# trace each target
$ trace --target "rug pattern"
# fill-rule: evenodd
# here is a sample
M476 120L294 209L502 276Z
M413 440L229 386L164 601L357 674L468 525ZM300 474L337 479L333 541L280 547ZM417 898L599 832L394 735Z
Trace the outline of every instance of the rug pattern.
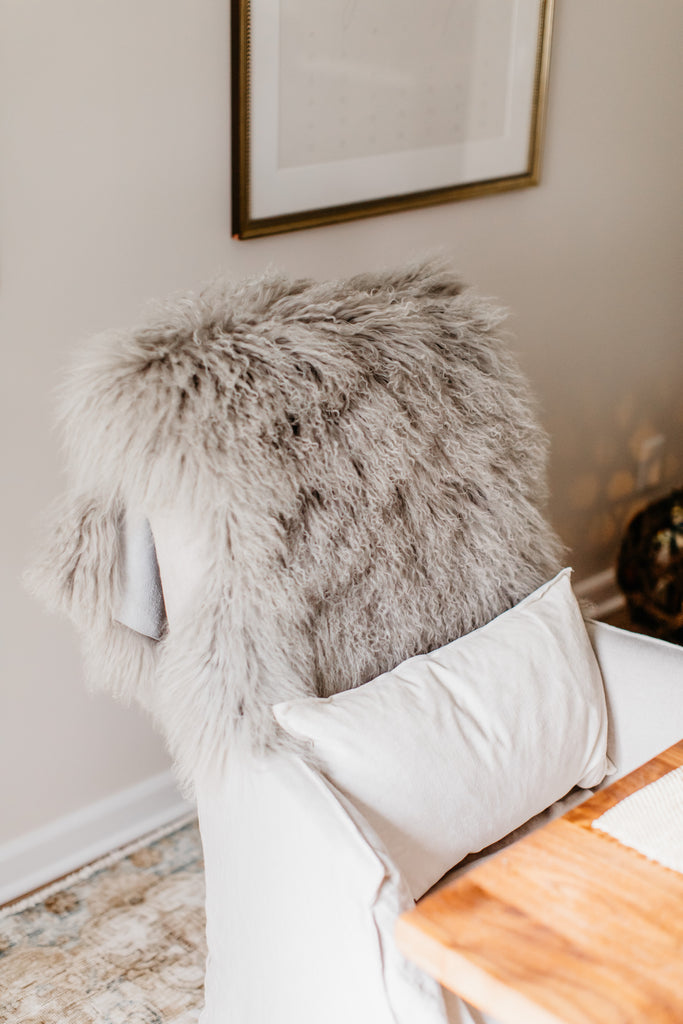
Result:
M200 836L194 821L96 871L85 880L66 881L64 886L28 908L0 919L0 1024L195 1024L202 1008L205 954L204 878Z

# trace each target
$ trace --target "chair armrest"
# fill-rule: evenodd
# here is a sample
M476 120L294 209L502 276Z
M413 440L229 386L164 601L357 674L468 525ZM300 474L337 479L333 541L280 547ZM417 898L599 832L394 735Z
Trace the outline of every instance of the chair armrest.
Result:
M405 882L366 820L322 775L295 756L277 753L259 761L233 758L221 784L196 783L205 865L208 955L205 1005L200 1024L222 1024L229 1019L244 1024L276 1021L281 1024L393 1024L447 1024L441 988L399 953L393 942L394 923L399 914L414 904Z
M617 769L617 775L608 777L607 782L631 771L683 737L683 648L654 638L630 632L598 622L588 623L588 630L604 680L609 720L608 752Z

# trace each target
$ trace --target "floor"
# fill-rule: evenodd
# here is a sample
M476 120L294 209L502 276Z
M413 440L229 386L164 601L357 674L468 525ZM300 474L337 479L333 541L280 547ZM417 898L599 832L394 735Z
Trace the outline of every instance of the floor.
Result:
M625 606L614 613L605 617L604 621L611 625L624 629L636 632L642 632L643 630L631 622L628 610Z

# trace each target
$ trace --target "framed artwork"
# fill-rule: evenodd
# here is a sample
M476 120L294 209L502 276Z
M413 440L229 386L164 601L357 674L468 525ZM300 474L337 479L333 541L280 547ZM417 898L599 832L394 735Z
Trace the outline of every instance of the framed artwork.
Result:
M554 0L232 0L232 42L233 234L247 238L417 207L537 184L539 175Z

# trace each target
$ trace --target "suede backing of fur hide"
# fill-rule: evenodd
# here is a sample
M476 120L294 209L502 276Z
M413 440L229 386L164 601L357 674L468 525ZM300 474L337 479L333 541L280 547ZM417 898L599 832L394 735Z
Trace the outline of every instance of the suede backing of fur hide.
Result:
M45 553L31 574L31 587L74 620L87 641L90 680L125 698L135 697L156 715L184 779L219 767L230 744L242 740L257 750L278 742L270 707L298 695L326 695L361 684L412 655L438 647L481 625L519 601L559 569L562 549L543 515L547 446L525 381L500 334L502 311L466 290L441 263L425 263L394 272L323 284L270 275L238 285L222 281L162 308L143 327L100 335L81 355L65 388L63 414L73 493L56 514ZM184 622L155 644L112 622L118 592L120 518L125 507L164 508L182 501L212 555L212 570Z

